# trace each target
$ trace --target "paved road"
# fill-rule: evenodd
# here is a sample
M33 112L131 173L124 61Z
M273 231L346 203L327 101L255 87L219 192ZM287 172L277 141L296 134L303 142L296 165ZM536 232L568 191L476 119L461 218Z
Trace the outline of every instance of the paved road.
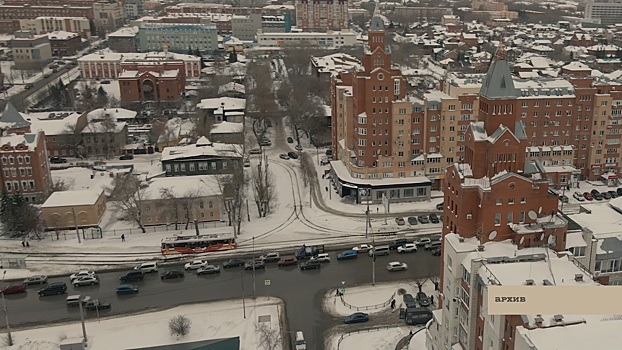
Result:
M67 66L63 66L59 68L58 72L50 72L50 77L46 78L43 77L39 80L32 83L33 87L10 97L11 103L20 111L24 111L28 107L29 102L29 96L39 93L39 90L46 89L48 85L52 82L57 82L59 78L63 78L63 75L67 76L68 71L76 68Z
M308 350L323 349L323 341L327 331L333 326L341 324L341 319L336 319L323 313L321 307L322 297L327 290L332 290L345 280L347 286L370 283L372 260L364 254L355 260L345 261L337 261L334 253L331 253L332 262L323 264L321 270L301 271L296 267L278 268L275 263L269 264L265 271L258 270L256 276L256 296L280 296L285 302L291 331L303 330L310 346ZM242 297L242 283L244 283L245 295L250 298L253 294L252 271L245 271L241 268L226 269L219 275L197 276L190 271L183 280L161 281L156 274L148 275L144 281L136 284L141 289L137 296L116 296L114 290L118 284L118 277L123 272L106 272L99 275L101 282L99 286L77 288L69 286L68 294L82 294L110 301L113 310L102 312L106 315L116 315L148 309L170 307L184 303L212 301L221 299ZM64 302L66 295L39 298L36 292L39 287L31 286L26 294L6 296L11 325L15 327L59 321L79 321L78 308L68 308ZM421 248L420 252L409 254L398 254L393 252L388 256L376 258L376 282L382 282L407 279L423 276L439 274L439 259ZM386 263L396 260L406 262L410 267L408 271L390 273L385 270ZM51 279L50 281L64 281L68 283L68 277ZM265 286L264 281L270 279L270 286ZM0 322L0 327L5 327L4 318ZM88 318L97 317L89 312Z

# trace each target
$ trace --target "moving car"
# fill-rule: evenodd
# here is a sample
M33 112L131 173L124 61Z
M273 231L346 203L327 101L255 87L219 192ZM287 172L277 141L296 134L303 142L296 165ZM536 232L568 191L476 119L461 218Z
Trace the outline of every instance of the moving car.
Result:
M181 270L168 270L164 272L160 275L160 276L162 280L178 278L183 278L185 275L183 271Z
M441 244L441 242L439 241L432 241L424 246L424 249L427 250L433 250L437 248L440 248Z
M66 301L66 305L69 306L76 306L80 304L80 303L84 304L91 300L91 296L85 296L84 298L79 294L75 294L77 295L71 295L67 296Z
M280 259L280 254L276 252L272 253L268 253L264 255L261 256L260 259L267 263L274 262L278 262Z
M427 308L408 307L405 314L405 320L406 324L411 325L419 325L419 324L423 325L427 324L428 321L433 318L432 311Z
M96 311L106 309L110 309L111 307L111 303L109 302L97 299L93 299L95 300L90 300L85 303L85 309L89 311Z
M94 276L97 274L93 271L89 270L82 270L70 275L70 279L72 282L76 279L80 278L81 277Z
M244 261L240 259L229 259L223 263L223 268L227 268L234 267L244 266Z
M328 253L322 253L312 257L311 256L310 261L316 261L320 263L330 262L330 258Z
M296 150L298 151L302 151L303 149L303 147L299 144L298 143L295 147Z
M133 160L134 158L135 157L131 154L125 154L123 155L118 159L123 160Z
M72 281L72 284L76 287L92 285L99 284L99 279L95 276L84 276L76 279Z
M122 283L140 281L142 281L144 278L143 272L139 270L132 270L121 276L119 279Z
M368 251L368 254L370 257L377 256L389 255L390 253L390 247L387 245L383 246L378 246Z
M574 197L577 201L581 202L585 201L585 197L584 199L583 195L578 192L574 192L573 195L573 199Z
M389 262L389 263L386 267L387 270L391 272L394 271L405 271L407 268L408 267L406 263L398 262Z
M396 217L395 219L396 223L400 226L405 225L406 222L405 221L403 217Z
M354 247L351 249L360 253L365 253L374 248L372 247L374 246L367 244L362 244L359 246Z
M212 274L216 274L220 273L220 266L214 265L207 265L197 269L197 275Z
M369 321L369 316L367 313L357 312L348 316L344 319L344 323L347 324L360 323Z
M416 252L417 250L417 248L416 244L412 243L407 243L397 248L397 252L400 253L407 253Z
M337 254L337 260L343 260L356 259L358 256L358 251L356 250L347 250Z
M590 201L594 200L593 199L592 195L588 192L584 192L583 195L586 200Z
M420 239L416 239L414 243L418 246L425 246L427 244L431 243L431 239L429 238L418 238Z
M37 275L26 278L23 282L24 284L29 285L42 284L47 283L48 277L44 275Z
M298 159L299 157L297 153L293 152L291 152L291 151L286 154L292 159Z
M292 137L287 137L287 143L294 143L294 141Z
M306 342L302 331L297 331L296 334L295 346L295 350L306 350Z
M254 148L250 150L249 153L252 154L261 154L261 149L257 148Z
M243 163L243 166L246 167L250 167L251 163L250 165L250 160L246 159L245 159Z
M278 261L278 266L280 267L297 265L297 259L294 257L285 257L287 258L283 258Z
M250 261L245 263L245 270L252 270L254 265L255 270L256 269L265 269L265 263L261 260L253 260L255 261Z
M13 294L26 292L27 288L27 285L23 283L11 283L10 285L4 286L0 288L0 293L7 294Z
M310 260L300 264L300 269L303 270L316 269L320 269L321 265L318 261Z
M418 223L417 218L415 217L408 217L407 220L410 226L411 225L417 225Z
M417 217L418 221L422 224L426 224L430 222L429 221L428 217L424 215L421 215Z
M438 224L440 222L439 218L436 214L432 213L430 214L429 215L429 221L432 223Z
M187 263L184 265L184 269L187 270L195 270L201 268L199 267L207 266L209 263L205 260L194 260L194 261Z
M116 294L118 295L137 294L139 291L138 287L128 284L121 284L123 285L119 285L116 289Z
M145 262L147 263L143 263L135 267L134 269L139 270L140 270L144 273L158 272L158 266L156 262Z
M290 158L287 154L283 153L284 154L280 154L279 157L280 158L285 160L289 160Z
M415 297L415 299L420 306L422 307L426 307L430 306L430 300L428 296L423 292L418 292Z
M67 163L67 159L56 156L54 156L50 158L50 163L54 164L58 164Z
M389 248L394 250L404 245L405 244L409 243L407 239L403 238L399 238L401 239L396 239L394 242L389 245Z
M49 284L45 287L40 289L38 292L39 296L43 296L58 295L65 294L67 290L67 285L63 282L55 282Z

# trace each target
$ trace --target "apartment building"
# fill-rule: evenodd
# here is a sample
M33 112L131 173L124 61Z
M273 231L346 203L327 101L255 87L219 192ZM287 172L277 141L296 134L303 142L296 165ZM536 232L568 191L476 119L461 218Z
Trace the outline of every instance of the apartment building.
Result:
M38 34L44 34L56 31L60 31L71 32L79 34L83 38L88 40L91 36L91 30L92 30L89 19L85 17L37 17L39 18L19 20L20 26L22 30L30 30Z
M87 43L83 40L79 34L77 33L62 31L55 31L46 34L49 40L52 53L53 57L57 57L72 56L76 55L78 51L86 47Z
M52 61L52 51L50 41L46 35L36 35L30 31L17 31L14 38L11 41L11 46L16 69L40 70L47 64Z
M622 20L622 1L618 0L606 0L602 1L596 0L588 0L586 4L585 15L585 19L595 23L599 23L604 25L608 25L620 23Z
M129 19L134 19L139 17L143 15L144 11L144 7L143 0L125 0L125 8L124 6L125 13L125 17Z
M205 52L215 52L218 48L217 28L213 25L190 24L176 23L146 23L140 25L138 35L138 47L141 52L162 50L163 44L167 45L168 50L176 52L186 52L190 49L194 50L198 49Z
M296 21L297 27L305 31L313 32L331 30L340 30L347 29L349 20L348 15L349 0L318 0L314 1L304 0L298 0L295 2L296 12Z
M270 32L266 33L259 31L256 36L258 44L265 47L278 47L295 45L314 46L322 48L337 48L345 46L354 46L357 42L357 33L347 30L335 31L329 30L325 32L300 32L280 33Z
M0 33L12 33L20 29L20 20L27 19L34 19L40 17L83 17L93 21L93 6L75 6L63 5L55 6L33 5L23 2L17 5L0 5Z
M241 15L234 15L231 19L231 34L238 39L248 41L252 41L256 40L256 35L259 30L265 33L289 33L291 30L291 19L288 12L283 15L273 15L251 14L243 16Z
M121 3L113 1L102 1L93 3L92 7L93 11L93 19L96 30L103 36L102 33L107 33L112 32L121 27L125 21L125 10Z
M219 143L212 142L203 136L197 140L195 144L164 148L161 159L162 169L167 176L215 175L226 174L231 174L241 166L243 152L239 145Z

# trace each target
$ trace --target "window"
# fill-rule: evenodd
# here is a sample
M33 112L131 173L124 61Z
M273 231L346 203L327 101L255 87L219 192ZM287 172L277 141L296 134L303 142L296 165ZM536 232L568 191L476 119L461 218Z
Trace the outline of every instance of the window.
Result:
M195 171L195 163L189 163L189 171Z
M524 223L525 221L525 212L523 211L519 213L519 223Z
M17 156L17 160L19 164L22 164L23 162L23 157L21 156Z
M179 164L174 164L174 172L179 172Z
M508 199L508 204L514 204L514 198L512 197Z
M497 199L496 200L496 205L501 205L503 204L503 200L499 198Z
M526 197L521 197L520 202L521 203L526 203Z
M506 223L508 224L513 223L513 212L508 212L506 215Z
M35 185L34 181L30 180L32 181L29 181L29 185L31 190L34 190L35 189Z
M403 192L403 197L409 197L407 198L413 197L414 193L414 190L412 189L404 189Z
M501 224L501 213L499 212L497 213L495 213L495 223L494 221L495 226L500 226Z
M166 164L165 167L167 172L170 172L171 170L171 164Z

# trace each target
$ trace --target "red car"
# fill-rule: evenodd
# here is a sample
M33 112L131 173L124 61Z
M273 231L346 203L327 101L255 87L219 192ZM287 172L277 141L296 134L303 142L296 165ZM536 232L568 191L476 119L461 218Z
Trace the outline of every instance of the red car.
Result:
M586 200L591 201L593 200L593 196L588 192L584 192L583 195Z
M288 258L283 258L278 261L278 265L279 267L286 266L290 266L297 265L297 259L294 257L286 257Z
M27 285L22 283L13 283L6 286L4 286L0 288L0 293L8 294L12 294L26 292L27 288Z

